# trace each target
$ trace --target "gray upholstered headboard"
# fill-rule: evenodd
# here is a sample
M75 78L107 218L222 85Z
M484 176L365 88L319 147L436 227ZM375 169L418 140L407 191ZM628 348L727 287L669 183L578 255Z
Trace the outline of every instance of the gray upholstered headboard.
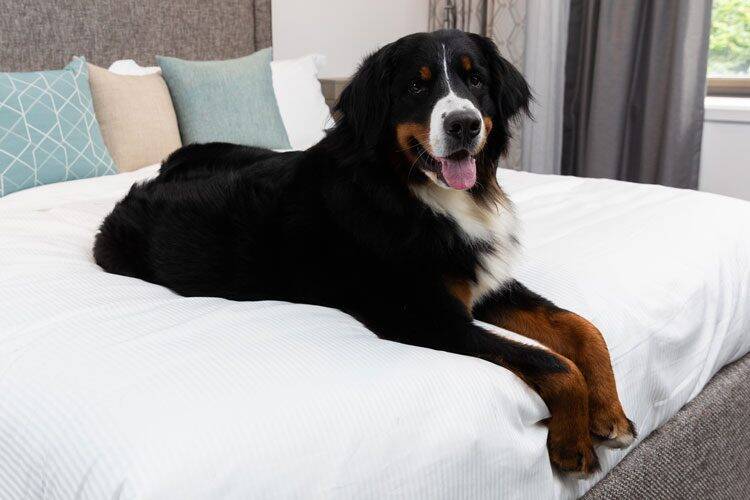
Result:
M75 55L84 55L89 62L106 67L116 59L134 59L142 65L153 65L155 55L168 55L190 59L224 59L242 56L271 45L271 0L0 0L0 71L26 71L61 68Z

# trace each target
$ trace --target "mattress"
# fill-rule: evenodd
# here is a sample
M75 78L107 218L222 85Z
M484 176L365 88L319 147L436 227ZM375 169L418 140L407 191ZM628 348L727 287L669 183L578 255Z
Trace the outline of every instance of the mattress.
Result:
M160 286L103 272L92 260L91 248L98 225L132 183L155 175L156 166L130 173L39 187L0 198L0 498L567 498L582 495L629 451L599 449L602 472L586 480L563 477L550 467L545 445L547 409L540 398L508 371L482 360L380 340L352 318L334 309L270 301L240 303L214 298L182 298ZM704 193L612 181L541 175L502 170L499 180L516 204L524 227L525 258L516 276L532 289L595 322L607 340L623 405L644 438L697 395L715 372L750 349L750 203Z

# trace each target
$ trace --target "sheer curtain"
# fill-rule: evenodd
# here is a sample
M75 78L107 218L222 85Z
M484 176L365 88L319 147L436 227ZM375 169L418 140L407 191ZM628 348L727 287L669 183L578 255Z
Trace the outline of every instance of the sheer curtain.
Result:
M526 34L524 56L524 74L532 89L535 99L530 108L533 118L524 119L521 159L522 170L546 174L559 174L561 169L565 68L568 27L569 1L526 0Z

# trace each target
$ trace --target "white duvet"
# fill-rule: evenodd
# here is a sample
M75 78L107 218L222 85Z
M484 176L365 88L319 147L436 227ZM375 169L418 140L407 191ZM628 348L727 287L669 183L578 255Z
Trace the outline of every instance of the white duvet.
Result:
M55 498L373 498L569 498L583 493L627 452L601 449L599 453L604 472L588 480L565 479L552 472L545 447L547 410L540 398L508 371L476 359L379 340L356 321L337 310L276 302L241 303L212 298L182 298L166 289L134 279L106 274L92 262L91 247L98 224L133 182L155 173L155 166L134 173L39 187L0 199L0 499ZM524 226L525 262L517 277L530 288L592 320L603 332L609 345L623 405L644 438L695 396L720 367L750 351L750 203L718 196L652 186L501 171L501 182L517 204Z

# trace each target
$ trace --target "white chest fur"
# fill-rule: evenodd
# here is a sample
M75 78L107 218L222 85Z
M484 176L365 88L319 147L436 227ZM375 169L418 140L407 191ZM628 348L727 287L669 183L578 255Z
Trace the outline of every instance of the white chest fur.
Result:
M503 286L512 276L515 264L520 254L520 246L518 241L519 223L512 202L505 198L492 210L478 204L471 195L464 191L446 189L430 183L412 188L414 194L435 212L453 220L468 242L489 243L492 247L492 251L483 254L476 271L477 281L472 287L472 303L476 303L489 293Z

